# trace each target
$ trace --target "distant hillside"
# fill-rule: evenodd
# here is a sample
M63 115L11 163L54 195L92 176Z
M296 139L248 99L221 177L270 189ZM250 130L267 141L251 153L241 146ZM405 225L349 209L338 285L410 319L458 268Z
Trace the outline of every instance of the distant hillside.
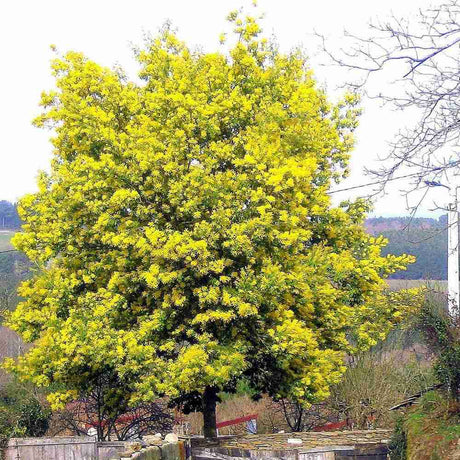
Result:
M422 279L443 280L447 279L447 216L442 216L438 219L422 218L411 219L407 217L395 218L371 218L366 221L366 228L372 235L382 235L389 240L389 244L383 249L383 254L394 254L398 255L403 253L415 255L417 259L415 263L409 266L407 270L398 272L392 275L392 279Z
M382 217L366 219L365 225L368 232L373 235L382 235L388 239L390 243L383 249L383 254L394 254L398 255L403 253L415 255L417 260L414 264L410 265L407 271L401 271L392 275L391 279L414 280L422 279L441 280L447 279L447 216L442 216L438 219L425 218L394 217L388 218ZM0 200L0 251L11 249L10 238L21 227L21 221L18 215L16 205L4 200ZM17 253L0 254L0 291L5 282L11 286L13 279L18 282L26 276L24 270L28 263L24 255ZM4 277L11 278L6 281Z
M30 276L31 263L23 253L17 252L10 252L2 253L2 251L7 251L13 248L10 241L15 232L11 231L4 231L0 230L0 310L8 309L13 310L16 306L19 298L16 292L19 283Z
M439 219L420 217L416 218L406 217L384 217L370 218L366 220L365 225L370 234L379 234L383 231L393 230L434 229L442 229L447 227L447 215L442 215Z
M5 200L0 200L0 231L8 229L13 230L19 229L21 225L21 220L19 217L17 210L17 205Z

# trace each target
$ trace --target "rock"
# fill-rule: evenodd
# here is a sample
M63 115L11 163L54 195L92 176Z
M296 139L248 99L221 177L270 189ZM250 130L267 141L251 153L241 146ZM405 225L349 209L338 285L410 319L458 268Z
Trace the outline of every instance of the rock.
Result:
M162 439L161 435L157 434L155 435L147 435L143 437L144 442L148 445L161 445L162 443Z
M93 427L90 427L87 432L88 436L97 436L97 429Z
M142 444L139 442L128 442L126 443L125 444L125 449L121 454L122 457L129 457L134 453L140 451L142 448Z
M157 433L153 436L159 437L161 440L163 437L161 433Z
M301 444L303 443L302 439L294 438L290 438L287 440L288 444Z
M167 443L173 443L178 442L178 438L177 434L173 433L170 433L165 436L164 441Z
M178 442L172 442L170 443L164 444L161 448L161 453L162 457L160 457L164 460L177 460L181 458L180 455L181 452L180 447ZM177 435L173 435L176 436L177 438Z

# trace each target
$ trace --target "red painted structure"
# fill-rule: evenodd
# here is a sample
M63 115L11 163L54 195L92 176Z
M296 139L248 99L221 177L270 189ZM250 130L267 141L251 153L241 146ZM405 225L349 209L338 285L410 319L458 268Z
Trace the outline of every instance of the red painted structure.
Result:
M126 415L122 415L116 419L115 423L129 423L141 416L138 414L128 414ZM88 429L92 427L97 428L98 425L102 426L100 427L104 427L107 425L108 421L104 420L100 423L96 421L94 422L90 421L85 424L85 428Z
M332 423L328 423L325 425L315 426L312 431L329 431L342 430L340 429L345 428L350 425L348 425L348 420L344 420L341 422Z
M312 429L312 431L316 432L327 431L332 431L339 430L345 428L349 426L349 422L348 420L344 420L344 421L334 423L324 424L326 425L317 426Z
M258 416L257 414L252 414L250 415L241 417L236 419L220 422L217 423L216 426L217 429L242 423L247 422L253 420L257 420Z

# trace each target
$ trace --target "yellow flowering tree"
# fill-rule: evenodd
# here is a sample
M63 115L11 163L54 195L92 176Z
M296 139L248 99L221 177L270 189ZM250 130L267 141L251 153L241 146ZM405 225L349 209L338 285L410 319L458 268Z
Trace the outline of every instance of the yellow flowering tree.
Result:
M239 380L245 378L255 390L308 403L326 397L330 385L340 379L345 354L374 345L411 307L411 300L400 294L389 303L383 293L385 276L411 262L408 256L380 256L385 240L368 236L362 225L368 205L361 201L333 207L327 191L345 176L358 114L356 98L349 96L332 105L316 84L301 52L282 53L271 43L261 37L257 21L231 13L235 41L226 51L211 53L192 51L167 28L137 53L142 83L130 81L120 70L109 70L72 51L52 62L57 89L42 95L43 114L35 120L37 126L54 128L51 172L40 176L38 193L23 197L20 208L25 224L13 243L41 268L33 278L23 283L20 293L24 299L7 323L35 346L22 358L5 366L37 384L61 389L49 396L55 408L78 395L103 373L111 374L133 403L166 395L173 401L203 410L205 436L215 435L215 407L219 391L232 391Z

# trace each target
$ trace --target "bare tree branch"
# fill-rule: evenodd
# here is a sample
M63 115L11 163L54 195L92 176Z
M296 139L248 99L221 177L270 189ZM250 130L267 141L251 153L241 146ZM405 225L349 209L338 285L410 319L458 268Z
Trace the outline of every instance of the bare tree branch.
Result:
M87 435L88 429L92 427L97 430L97 436L100 441L116 439L123 440L138 438L148 433L165 432L172 431L173 419L165 401L158 400L154 402L140 403L133 407L129 405L129 392L123 391L117 392L117 382L108 374L101 374L97 384L92 386L85 394L81 394L79 399L67 405L65 409L58 414L60 431L66 430L78 435Z
M412 172L417 177L403 193L406 197L419 188L423 181L450 170L450 176L460 173L460 28L460 7L457 0L447 0L434 7L418 11L415 18L399 18L393 15L386 21L373 22L369 24L371 35L363 37L345 31L344 43L340 50L333 50L324 36L316 34L320 39L321 48L333 64L349 71L350 79L346 84L349 89L360 92L369 98L378 100L398 111L411 110L410 117L414 122L398 132L382 162L381 168L367 171L375 179L381 180L379 188L381 192L397 171ZM373 90L371 80L375 73L388 72L395 76L393 83L385 93Z

